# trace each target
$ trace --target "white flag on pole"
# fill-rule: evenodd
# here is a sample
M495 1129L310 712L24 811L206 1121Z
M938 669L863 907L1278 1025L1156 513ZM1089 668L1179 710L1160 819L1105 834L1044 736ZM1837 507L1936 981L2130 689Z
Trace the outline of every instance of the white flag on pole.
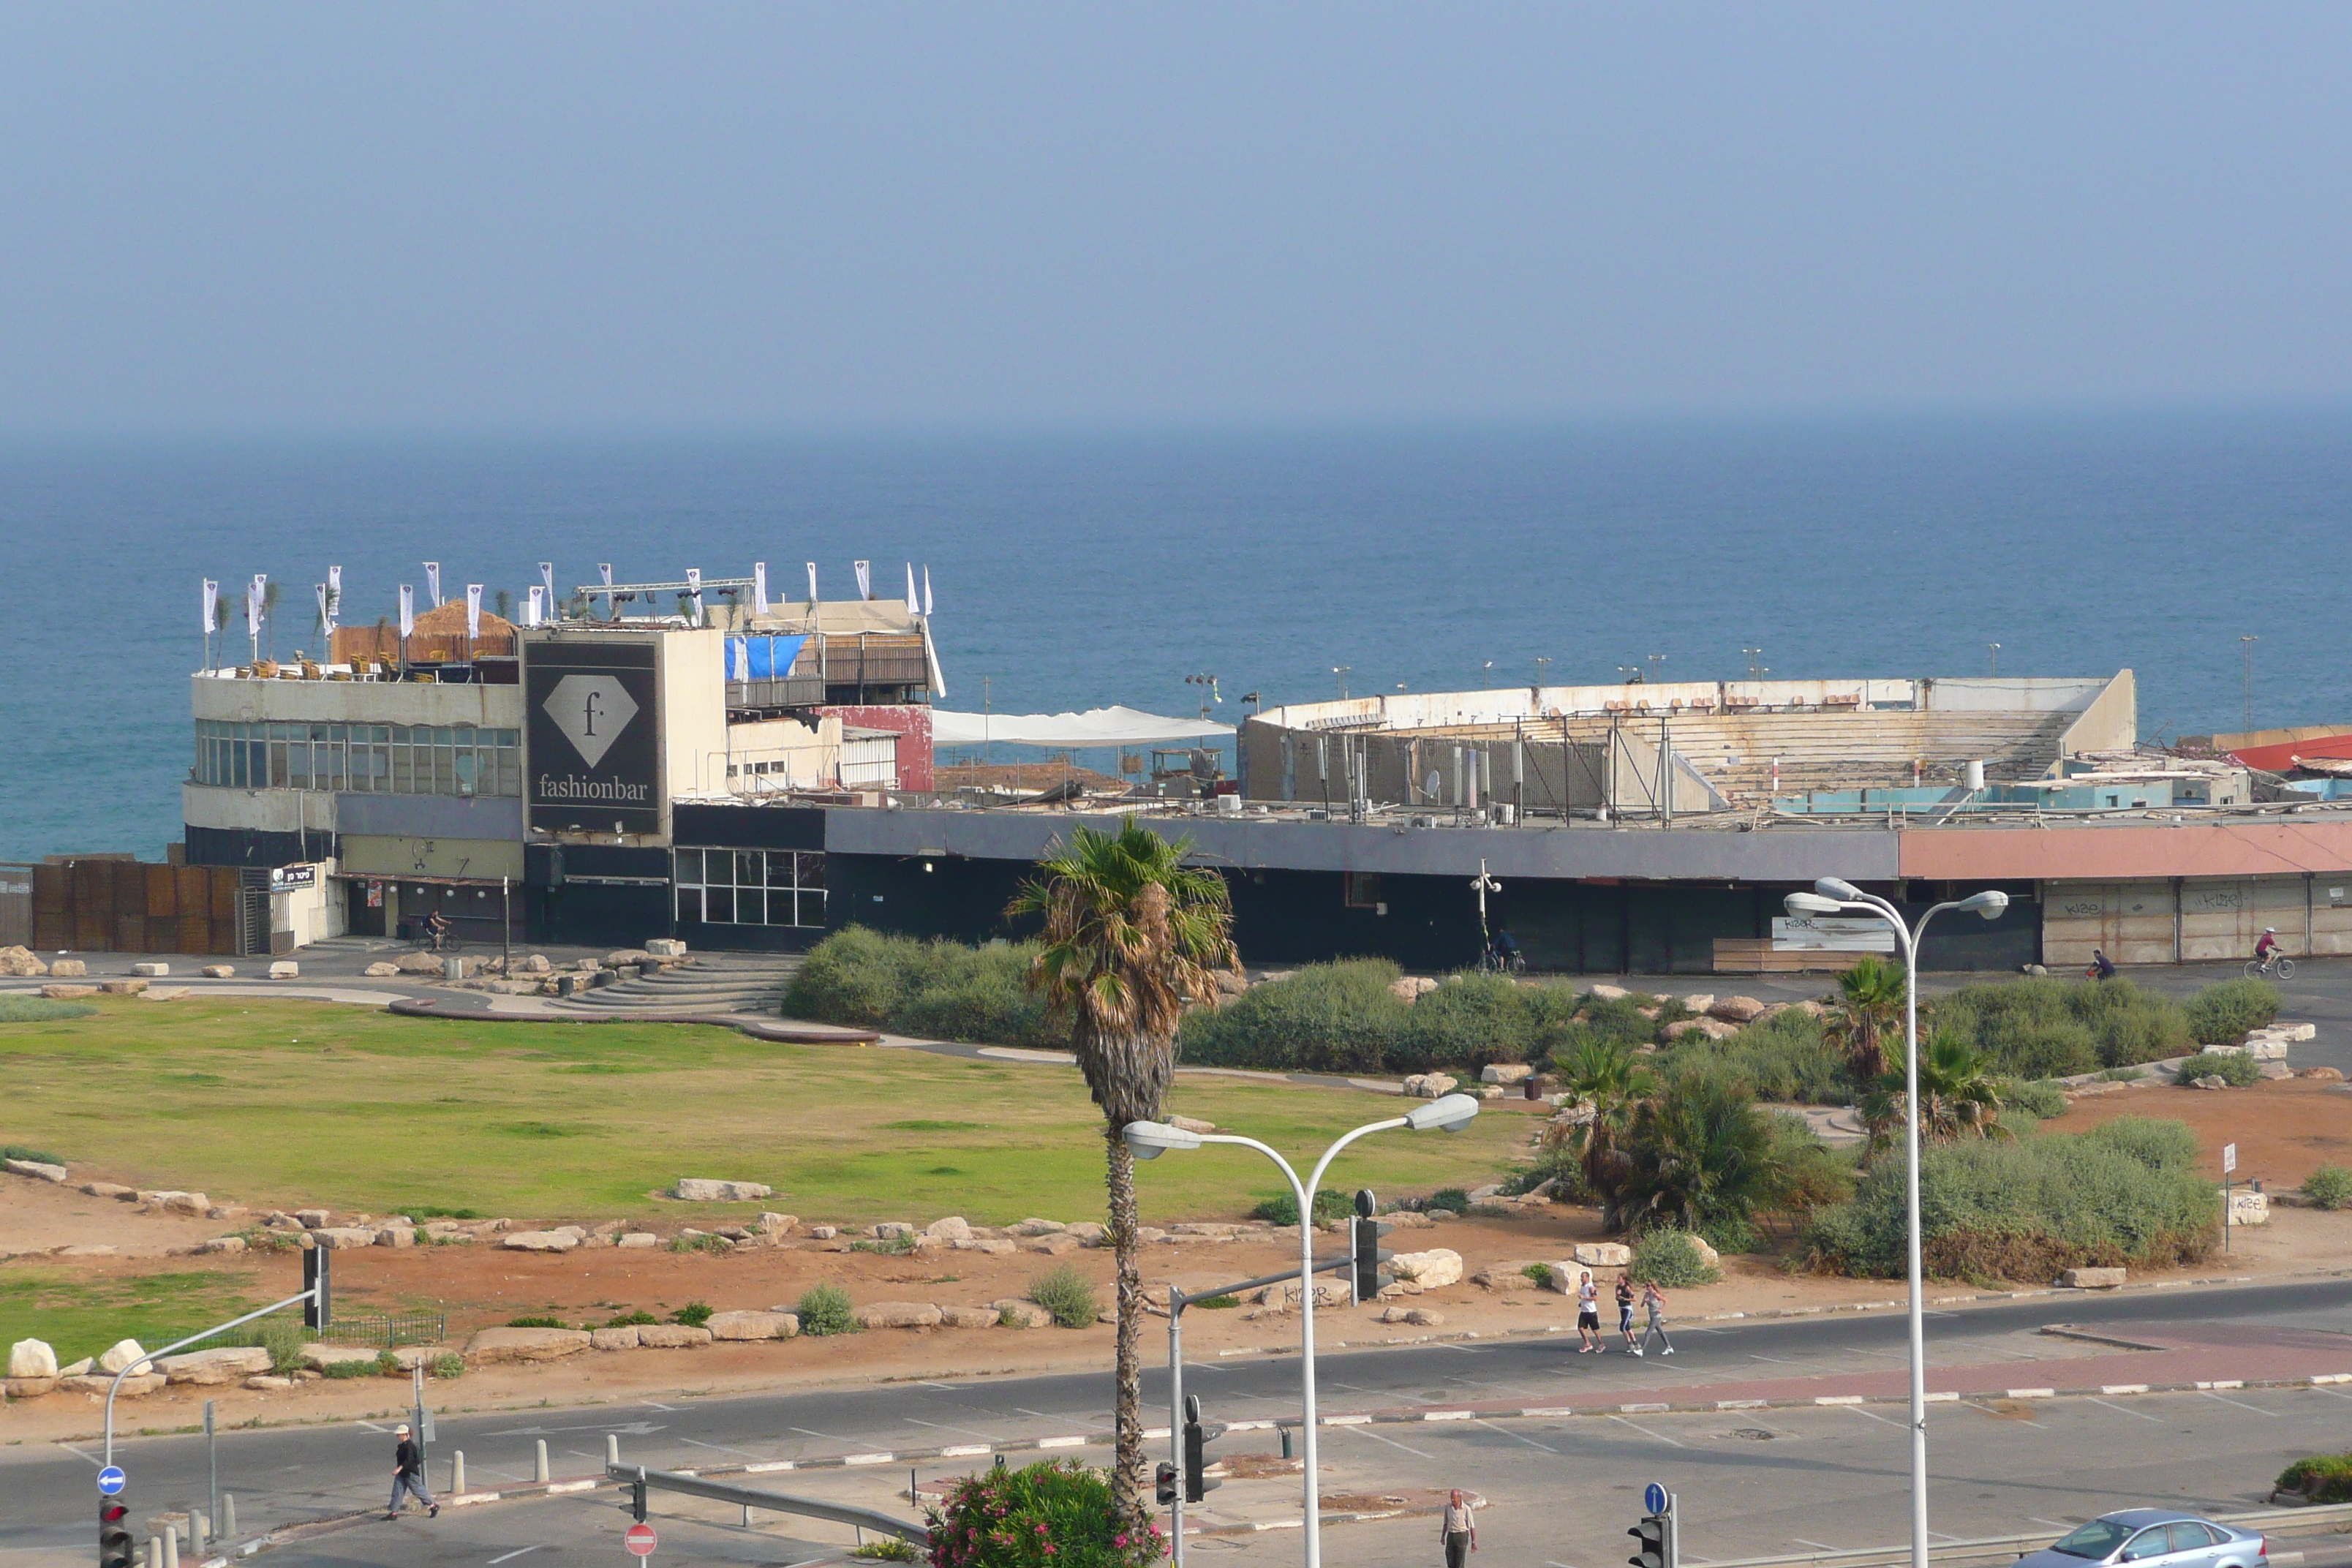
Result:
M217 634L218 584L216 580L205 579L202 584L202 605L201 614L203 631L207 636Z
M320 623L326 634L331 637L334 628L330 609L330 590L328 584L321 583L314 584L314 595L318 607Z
M478 639L480 633L480 623L482 608L483 584L467 584L465 593L467 636L469 639Z
M537 627L542 624L547 599L547 591L542 585L532 585L529 591L525 623L527 626Z
M693 620L696 625L701 624L703 614L701 589L701 574L698 568L688 568L686 574Z
M415 621L415 590L412 584L399 584L398 594L400 635L404 639L412 636Z
M922 613L927 618L933 614L933 601L931 585L927 564L923 572L922 593Z
M853 563L855 578L860 600L869 600L873 597L870 578L870 562L864 560L857 560Z
M919 614L919 605L917 592L913 567L909 562L906 566L906 607L910 616Z
M818 586L817 563L812 561L805 563L808 586L808 596L810 604L814 606L818 601Z
M436 607L443 602L440 588L440 565L438 562L427 561L423 563L426 573L426 590L431 607Z
M542 584L545 590L544 602L551 609L557 600L553 563L544 561L538 563Z
M267 574L255 574L248 587L248 621L249 628L257 637L265 620Z
M341 615L342 588L341 566L330 564L328 577L328 613L331 627L332 620Z
M755 562L753 572L753 614L763 616L770 613L765 562Z

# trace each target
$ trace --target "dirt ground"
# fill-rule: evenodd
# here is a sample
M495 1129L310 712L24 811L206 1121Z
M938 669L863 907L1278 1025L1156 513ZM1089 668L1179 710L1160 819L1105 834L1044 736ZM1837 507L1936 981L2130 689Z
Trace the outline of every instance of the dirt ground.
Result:
M2186 1089L2168 1085L2133 1086L2074 1103L2064 1115L2042 1124L2049 1131L2079 1131L2125 1114L2181 1121L2197 1132L2205 1168L2219 1181L2222 1145L2238 1144L2237 1181L2263 1180L2273 1192L2296 1186L2319 1164L2352 1165L2352 1094L2341 1084L2297 1079L2266 1081L2249 1088L2210 1091Z

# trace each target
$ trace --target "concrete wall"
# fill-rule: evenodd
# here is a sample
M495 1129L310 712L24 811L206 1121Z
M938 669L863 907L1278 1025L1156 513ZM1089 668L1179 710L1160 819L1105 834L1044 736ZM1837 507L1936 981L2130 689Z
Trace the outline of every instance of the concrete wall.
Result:
M2311 872L2352 874L2352 822L2307 820L2130 826L1906 828L1900 834L1902 875L1927 879L2116 881L2173 877L2246 877Z
M2242 961L2250 957L2263 928L2275 928L2281 947L2291 956L2352 952L2352 876L2288 874L2263 877L2050 881L2042 887L2044 962L2054 969L2074 970L2088 964L2095 948L2124 964Z
M220 679L201 674L190 677L192 718L237 722L327 722L512 728L522 724L522 688L511 685Z
M522 805L518 797L422 795L366 793L334 796L338 830L352 834L446 838L521 840L522 835Z
M669 797L677 794L724 793L724 756L729 745L725 707L724 633L715 628L670 631L661 637L657 672L661 736L661 794L665 834L667 830ZM707 777L716 766L717 778Z
M2061 757L2089 752L2111 752L2129 749L2137 743L2136 679L2131 669L2121 670L2086 707L2061 739Z
M296 834L306 828L313 834L331 835L339 828L338 795L287 789L245 789L183 784L183 822L188 826L209 828L243 829L271 833Z
M345 874L394 878L420 877L494 880L502 876L520 883L524 870L523 845L517 839L480 839L347 834L338 843Z
M293 951L317 942L344 934L347 928L343 886L334 880L339 861L329 859L313 863L317 876L311 885L270 893L271 952Z

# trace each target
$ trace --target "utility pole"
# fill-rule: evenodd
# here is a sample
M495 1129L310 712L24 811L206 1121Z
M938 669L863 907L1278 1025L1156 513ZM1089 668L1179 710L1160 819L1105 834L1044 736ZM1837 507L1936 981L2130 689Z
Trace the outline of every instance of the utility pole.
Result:
M1748 647L1742 649L1748 661L1748 677L1751 681L1758 679L1761 652L1761 647Z
M1998 676L1998 654L2001 645L1998 642L1989 642L1990 666L1989 674Z
M1491 688L1491 673L1494 664L1493 659L1488 659L1484 662L1482 668L1481 689Z
M1649 679L1653 684L1657 681L1661 668L1667 656L1662 654L1654 654L1647 657L1649 667Z
M1552 661L1549 658L1543 656L1537 656L1535 659L1536 678L1536 685L1538 689L1543 686L1545 678L1545 667Z
M1336 679L1338 698L1343 700L1349 696L1345 677L1350 672L1352 667L1345 665L1331 667Z
M2260 638L2255 635L2244 635L2240 637L2243 657L2243 710L2242 731L2252 732L2252 645Z

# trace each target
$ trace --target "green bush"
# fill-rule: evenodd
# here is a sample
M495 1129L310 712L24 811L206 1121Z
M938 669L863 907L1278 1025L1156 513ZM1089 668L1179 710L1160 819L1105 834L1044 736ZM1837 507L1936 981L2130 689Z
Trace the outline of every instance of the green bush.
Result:
M2352 1454L2314 1456L2292 1463L2278 1475L2276 1487L2304 1495L2315 1503L2336 1503L2352 1501Z
M1190 1304L1193 1308L1203 1310L1235 1310L1242 1304L1239 1297L1229 1294L1219 1294L1193 1300Z
M989 1468L955 1482L944 1501L928 1516L935 1568L1150 1568L1163 1554L1163 1535L1156 1524L1129 1534L1114 1500L1108 1474L1066 1459L1045 1461L1020 1468Z
M571 1326L559 1318L544 1315L517 1317L509 1320L505 1326L511 1328L562 1329Z
M2302 1191L2316 1207L2326 1210L2340 1209L2352 1203L2352 1172L2336 1165L2322 1165L2312 1172L2303 1183Z
M1433 1192L1423 1204L1423 1213L1432 1210L1442 1210L1460 1215L1468 1214L1471 1205L1466 1190L1459 1187L1445 1187Z
M706 1327L714 1310L707 1302L692 1301L673 1312L670 1320L672 1323L683 1326L697 1328Z
M1252 1209L1250 1217L1277 1226L1288 1226L1298 1224L1297 1202L1295 1194L1286 1192L1264 1199ZM1316 1223L1322 1224L1347 1217L1353 1213L1352 1198L1347 1194L1328 1188L1318 1190L1314 1196L1313 1211Z
M2005 1121L2010 1111L2018 1111L2039 1120L2047 1120L2064 1114L2069 1103L2057 1085L2049 1082L2008 1080L1999 1085Z
M2208 1045L2237 1043L2248 1031L2266 1026L2276 1018L2282 1000L2274 984L2264 979L2248 976L2227 980L2201 988L2189 1002L2185 1011L2189 1030L2196 1042Z
M28 1023L58 1021L89 1016L97 1011L96 1007L86 1004L14 994L0 994L0 1024Z
M1614 1228L1643 1230L1668 1225L1722 1236L1733 1245L1754 1246L1753 1215L1772 1203L1778 1184L1772 1152L1780 1130L1756 1104L1746 1082L1724 1074L1689 1073L1669 1081L1658 1096L1637 1106L1621 1142L1622 1158L1606 1178L1604 1218Z
M1714 1283L1721 1279L1720 1269L1706 1262L1688 1232L1663 1227L1642 1234L1633 1241L1628 1275L1635 1283L1655 1283L1663 1289L1688 1288Z
M269 1352L273 1373L286 1375L303 1369L307 1365L302 1353L309 1342L302 1326L298 1321L280 1318L262 1321L253 1331L253 1343Z
M1180 1058L1188 1064L1337 1073L1381 1072L1398 1045L1410 1007L1388 989L1402 973L1396 964L1383 960L1355 960L1306 966L1288 979L1257 984L1222 1008L1195 1010L1186 1015L1179 1037Z
M1073 1266L1064 1265L1033 1280L1027 1292L1029 1300L1046 1310L1057 1326L1067 1329L1084 1328L1095 1322L1100 1310L1094 1286Z
M2038 978L1963 987L1928 1005L1936 1029L1958 1036L2000 1074L2025 1079L2061 1078L2188 1054L2193 1046L2186 1013L2179 1005L2122 979L2102 983Z
M1535 1263L1525 1266L1521 1271L1525 1277L1540 1289L1549 1289L1552 1286L1553 1269L1549 1264Z
M920 1558L913 1544L898 1537L885 1536L866 1542L853 1549L847 1555L853 1559L875 1561L914 1562Z
M1776 1102L1833 1105L1853 1104L1861 1091L1849 1068L1845 1053L1824 1040L1823 1020L1794 1009L1749 1024L1728 1040L1716 1041L1695 1032L1683 1036L1657 1058L1663 1074L1670 1079L1696 1071L1727 1074L1748 1081L1758 1099Z
M352 1360L330 1363L320 1370L323 1377L334 1380L344 1380L380 1375L381 1370L378 1363Z
M732 1243L726 1237L714 1233L703 1232L690 1235L681 1234L673 1237L667 1245L667 1249L676 1253L723 1253L731 1250Z
M656 1315L640 1309L614 1315L606 1321L605 1327L614 1328L647 1326L657 1324L660 1321Z
M2263 1079L2260 1064L2243 1052L2220 1053L2206 1052L2182 1059L2175 1070L2177 1083L2188 1087L2200 1077L2219 1077L2231 1088L2248 1088Z
M12 1144L0 1144L0 1159L10 1159L53 1164L64 1164L68 1163L60 1157L26 1146ZM5 996L0 996L0 1000L5 1000Z
M1068 1023L1051 1016L1044 1001L1029 992L1024 981L1034 944L999 944L973 947L945 941L925 942L851 927L827 937L812 950L784 998L783 1012L792 1016L971 1042L1066 1049Z
M1771 1135L1768 1147L1769 1176L1757 1207L1801 1217L1825 1206L1847 1200L1854 1192L1858 1150L1839 1151L1827 1146L1801 1114L1783 1112L1770 1116ZM1717 1226L1705 1228L1709 1240L1723 1250L1755 1251L1761 1240L1751 1236L1745 1241Z
M1931 1145L1923 1152L1921 1176L1925 1266L1935 1277L2050 1280L2063 1268L2078 1266L2166 1265L2201 1258L2211 1247L2221 1201L2210 1180L2198 1170L2196 1138L2179 1122L2123 1117L2078 1135L2033 1132L2011 1141L1972 1140ZM1904 1271L1904 1161L1892 1154L1870 1162L1852 1200L1817 1212L1805 1235L1807 1263L1817 1269L1864 1277L1891 1277Z
M836 1286L820 1283L810 1288L800 1299L795 1309L802 1334L822 1336L855 1332L859 1329L851 1300L845 1291Z
M1402 1021L1381 1066L1391 1073L1444 1071L1474 1075L1489 1062L1521 1062L1528 1059L1536 1042L1534 1021L1521 994L1525 988L1499 974L1467 973L1454 975L1402 1010Z

